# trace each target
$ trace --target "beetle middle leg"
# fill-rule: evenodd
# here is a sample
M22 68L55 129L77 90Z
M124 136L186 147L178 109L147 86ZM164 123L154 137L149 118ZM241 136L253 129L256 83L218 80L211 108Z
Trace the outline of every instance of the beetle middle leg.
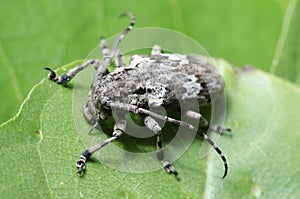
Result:
M115 57L115 61L116 67L122 67L126 66L124 57L122 52L120 51L122 50L117 49Z
M104 58L106 57L110 57L110 54L111 52L105 39L102 35L100 38L100 49ZM116 49L116 51L114 55L112 56L115 56L115 63L116 67L120 67L125 66L125 62L123 54L119 49Z
M110 50L106 41L104 37L102 35L100 38L100 49L102 53L103 57L111 55L110 54Z
M175 175L176 177L178 174L178 173L175 169L164 157L164 153L162 145L162 130L159 124L152 118L148 116L144 119L145 126L152 131L157 135L157 143L156 141L157 149L157 157L164 169L169 173L171 173Z
M223 154L220 148L204 133L200 131L195 127L189 123L182 121L180 121L170 117L161 115L153 112L149 110L142 108L140 108L134 105L121 103L115 102L108 102L110 101L106 102L106 106L107 106L118 109L131 112L135 114L145 114L152 118L156 118L160 120L180 125L181 126L185 127L195 132L203 138L208 144L212 146L214 150L218 153L223 162L224 168L225 168L223 178L225 178L227 174L228 170L228 166L226 158Z

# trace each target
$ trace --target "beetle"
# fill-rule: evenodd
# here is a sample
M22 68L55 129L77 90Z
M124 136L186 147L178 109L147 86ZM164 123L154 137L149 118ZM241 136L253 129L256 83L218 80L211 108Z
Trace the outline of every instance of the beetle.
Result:
M103 56L102 60L94 59L88 60L82 64L71 69L67 73L60 76L55 73L51 68L45 68L49 73L48 78L58 84L67 84L74 76L87 67L91 65L95 68L96 72L94 76L88 96L88 100L84 107L83 111L85 119L95 128L100 125L100 121L105 120L111 117L113 110L117 112L117 116L111 137L89 148L82 153L76 164L78 174L82 174L86 168L86 164L90 156L108 144L116 140L125 132L126 124L125 114L130 112L141 116L146 127L155 133L156 137L157 157L164 169L168 172L176 176L179 174L169 161L165 159L162 141L162 128L156 120L160 120L171 123L177 124L197 133L218 153L222 160L225 168L223 178L227 175L228 169L228 163L220 148L210 139L206 133L202 132L190 123L159 114L149 109L152 107L162 107L166 109L177 104L178 99L188 106L190 100L196 99L200 106L211 104L212 96L217 96L222 92L224 85L221 77L213 65L204 59L196 56L181 54L163 53L160 45L154 45L150 54L137 54L132 56L128 67L126 66L122 52L118 49L118 45L127 33L130 32L135 24L135 16L131 13L125 13L131 20L129 26L117 37L111 49L109 49L105 39L101 36L100 46ZM209 127L209 124L201 114L191 110L186 109L182 112L187 117L197 120L201 120ZM113 72L108 72L108 67L111 63L114 57L116 68ZM221 131L230 130L221 128ZM220 131L219 126L215 131Z

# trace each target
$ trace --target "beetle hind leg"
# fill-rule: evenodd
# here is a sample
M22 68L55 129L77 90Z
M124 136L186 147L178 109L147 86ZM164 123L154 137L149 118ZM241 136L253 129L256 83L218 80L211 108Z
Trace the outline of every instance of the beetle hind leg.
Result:
M222 160L225 168L223 178L225 178L227 174L228 170L228 164L226 158L219 147L204 133L199 131L198 128L195 127L191 124L187 122L177 120L166 116L160 115L149 110L142 108L140 108L134 105L127 104L115 102L106 102L106 106L107 105L111 107L129 112L131 112L135 114L145 114L149 116L145 118L145 122L146 127L155 132L157 132L156 134L161 136L161 132L159 129L161 130L161 128L153 118L172 123L177 124L183 127L185 127L195 132L202 137L203 137L206 142L214 148L214 149L218 154ZM171 164L167 162L164 158L163 152L161 152L160 151L162 145L161 142L161 137L158 136L157 143L158 153L158 157L166 171L172 173L176 175L178 175L177 171L174 168ZM146 118L150 118L148 119L146 121Z
M231 129L229 128L224 127L217 125L211 125L201 114L194 111L188 110L189 111L185 111L184 114L186 116L193 119L202 121L202 123L204 126L209 128L209 130L213 131L213 132L221 134L225 132L231 132Z

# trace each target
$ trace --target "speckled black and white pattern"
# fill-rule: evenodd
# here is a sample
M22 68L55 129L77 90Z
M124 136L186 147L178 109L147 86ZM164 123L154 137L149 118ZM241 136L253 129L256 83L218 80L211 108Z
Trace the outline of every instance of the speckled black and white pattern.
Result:
M124 36L134 27L135 19L131 13L127 13L131 20L130 24L117 38L111 49L109 49L105 39L101 38L100 46L103 56L103 60L89 60L82 64L73 68L63 75L59 77L51 68L44 68L50 72L48 76L51 80L59 84L66 84L81 71L90 65L94 67L96 71L89 93L87 102L84 107L83 113L87 121L91 123L94 128L100 124L100 121L112 117L112 108L116 113L114 129L111 137L95 145L90 147L82 153L76 165L79 174L83 173L86 167L86 163L91 155L113 141L118 139L126 130L126 120L125 115L129 112L143 116L143 120L146 127L152 131L157 137L157 156L163 168L168 172L177 176L178 172L164 156L162 137L162 128L156 120L159 120L176 124L195 132L214 148L221 158L225 169L223 178L227 175L228 167L226 159L221 150L204 132L200 132L198 128L187 122L179 120L151 111L151 108L160 107L167 109L172 106L179 106L183 105L186 108L181 113L190 118L198 120L202 119L205 125L209 126L209 123L204 119L200 113L196 112L191 109L195 104L189 102L196 101L196 106L208 105L217 98L223 92L224 84L221 77L214 66L205 58L197 56L180 54L162 53L160 45L154 45L150 54L141 54L133 55L128 67L126 66L122 52L117 48ZM109 73L107 68L111 63L113 58L115 58L116 68L113 72Z
M101 107L105 106L106 101L111 101L130 104L142 107L162 106L166 107L176 99L182 100L197 99L200 105L208 105L211 101L211 96L215 96L223 90L224 85L221 77L217 71L206 59L195 56L190 56L179 54L158 54L154 55L133 55L129 66L116 68L114 71L103 76L96 77L93 81L92 88L88 101L86 111L89 111L88 107L93 103L92 109L98 108L92 112L102 112ZM90 118L90 113L86 112L87 118ZM99 114L105 117L103 113Z

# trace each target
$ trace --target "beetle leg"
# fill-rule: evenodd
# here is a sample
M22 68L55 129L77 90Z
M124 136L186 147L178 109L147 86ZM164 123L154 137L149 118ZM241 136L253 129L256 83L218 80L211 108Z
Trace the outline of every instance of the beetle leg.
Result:
M213 125L209 124L209 122L199 113L189 110L184 112L184 115L190 118L197 120L202 120L204 125L205 126L209 126L209 130L213 131L213 132L221 134L226 131L229 132L231 132L231 129L229 128L225 128L218 125Z
M63 76L58 76L51 68L45 67L44 69L50 72L48 76L49 79L59 84L65 84L69 82L75 75L90 65L92 65L96 68L98 68L100 64L100 61L98 60L88 60L82 64L71 69L65 74L61 75Z
M129 16L131 20L131 21L128 27L119 35L115 41L111 50L110 52L104 38L102 37L101 36L100 47L103 54L102 66L100 68L100 61L98 60L89 60L82 64L71 69L65 74L61 75L63 76L58 76L52 69L47 67L43 69L50 71L48 72L50 72L48 76L50 80L51 80L59 84L65 84L69 82L75 75L90 65L93 65L96 70L97 68L97 73L95 73L99 76L102 74L106 73L107 69L107 68L110 64L112 59L117 53L117 48L119 44L124 37L133 27L135 23L135 18L133 14L131 13L126 13L122 15L121 16L121 17L125 16Z
M198 113L194 111L188 110L184 112L184 115L190 118L197 120L202 120L204 125L204 126L208 126L209 124L207 120L199 113Z
M111 49L110 54L110 55L103 58L103 67L106 68L109 66L112 60L112 58L116 56L118 50L118 46L119 44L128 32L132 30L134 25L135 25L135 18L133 14L129 12L121 15L121 17L128 16L129 16L131 21L130 22L129 26L124 30L123 31L116 39Z
M162 52L162 50L160 46L156 44L152 47L151 55L160 55Z
M131 112L135 114L145 114L151 117L152 118L156 118L161 120L164 121L180 125L181 126L185 127L195 132L199 135L210 145L211 145L218 154L222 160L224 165L225 170L224 173L223 178L225 178L227 174L228 170L228 166L226 158L223 154L220 148L204 133L200 131L195 127L189 123L182 121L180 121L170 117L161 115L146 109L142 108L140 108L134 105L121 103L115 102L109 102L109 101L105 103L106 105L107 106L115 108L122 110ZM173 169L167 166L169 165L166 165L167 168L171 169Z
M164 169L169 173L171 173L175 175L176 177L178 174L178 173L175 169L164 157L164 153L162 145L162 130L159 124L152 118L148 116L144 119L145 126L152 131L157 135L157 143L156 141L157 149L157 157L158 159L161 163Z
M116 67L121 67L126 66L125 64L125 60L122 52L120 51L122 50L117 49L115 57L115 61Z
M111 55L110 54L110 50L106 41L104 37L102 35L100 38L100 49L102 53L103 57Z
M111 137L98 144L95 145L89 148L83 152L76 164L76 166L78 169L77 173L80 174L86 169L86 164L89 157L97 151L99 150L108 144L119 138L125 130L126 126L125 114L118 114L119 117L114 126L114 130Z
M226 128L225 126L225 128L221 126L217 125L210 125L209 127L209 131L210 129L211 131L216 133L221 134L225 132L231 132L231 129L230 128Z

